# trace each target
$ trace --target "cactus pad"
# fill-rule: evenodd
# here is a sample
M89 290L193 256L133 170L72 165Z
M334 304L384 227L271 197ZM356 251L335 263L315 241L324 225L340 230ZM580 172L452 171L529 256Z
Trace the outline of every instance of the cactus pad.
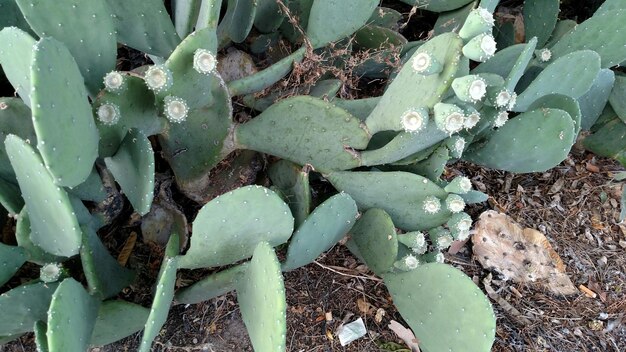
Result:
M346 193L340 193L330 198L316 208L309 216L293 235L289 245L286 258L282 266L282 271L290 271L313 262L316 258L344 237L354 224L358 213L356 204L352 198Z
M283 100L273 105L251 121L238 126L235 133L236 141L240 148L255 150L281 157L302 165L310 164L317 170L341 170L353 168L360 165L359 154L352 149L364 149L367 145L369 138L368 132L360 125L360 121L345 111L319 99L303 96L300 96Z
M495 329L495 316L490 303L478 287L462 272L446 264L434 263L428 263L420 266L412 271L388 273L383 276L386 285L393 298L394 303L415 334L420 343L420 348L426 351L465 351L469 345L475 352L489 352L494 341Z
M0 309L5 317L11 317L11 319L4 319L0 320L0 335L3 336L17 334L32 331L34 326L35 322L41 320L45 321L47 317L47 313L49 305L58 283L44 284L46 283L34 283L20 286L0 295Z
M69 51L57 40L50 38L43 38L35 45L31 69L32 87L31 99L32 103L32 115L34 127L38 137L37 146L49 171L55 178L55 183L62 186L73 187L81 183L89 176L94 162L97 156L98 136L82 77Z
M18 28L14 27L5 27L0 32L0 63L6 76L26 105L30 107L30 93L31 89L30 68L30 64L33 53L33 47L36 42L29 34Z
M326 176L331 183L338 189L347 193L356 201L360 209L380 208L385 210L390 216L396 226L408 231L428 229L445 223L450 215L449 210L441 209L434 213L427 212L424 206L425 201L430 197L434 197L440 200L447 198L447 193L433 182L421 176L405 172L335 172Z
M309 181L309 174L306 169L302 168L295 164L286 160L281 160L271 165L268 171L268 174L273 184L278 190L281 195L289 206L294 217L295 226L299 227L309 214L311 210L311 191Z
M284 284L279 262L271 246L265 242L260 242L256 248L247 271L237 284L237 297L243 319L248 331L254 350L259 351L284 351L286 347L286 304Z
M582 129L589 130L597 120L610 97L616 78L616 77L613 71L609 69L601 69L589 90L585 94L578 98L578 101L582 115L581 122Z
M356 255L360 257L373 272L379 275L391 269L398 256L398 242L394 224L388 214L382 209L373 208L365 212L352 228L350 231L350 239L348 247L352 250L354 245L358 252Z
M27 258L26 252L23 248L15 246L11 246L0 243L0 286L4 285L18 270L26 260Z
M290 237L293 230L293 218L287 205L272 191L266 188L258 186L247 186L217 197L202 207L193 223L193 228L190 247L186 254L180 257L180 268L195 268L219 266L233 263L251 256L258 243L267 242L274 246L284 243Z
M317 0L313 2L308 19L307 34L311 41L312 48L319 48L325 46L329 43L348 37L365 24L379 4L379 0L343 0L339 2L328 0ZM349 13L351 16L344 16Z
M143 329L145 323L149 314L149 310L139 305L121 300L104 301L99 307L95 324L90 341L91 345L99 346L112 343Z
M128 198L136 212L142 215L148 214L153 199L154 179L155 170L154 155L150 141L140 131L134 130L130 130L122 142L120 147L115 155L104 159L107 167L111 172Z
M526 1L523 7L524 23L524 27L526 38L537 37L537 46L542 48L551 36L557 22L559 12L560 0L544 0L542 1Z
M219 272L211 274L189 286L179 290L173 299L178 303L187 304L193 304L208 300L222 295L234 290L237 283L248 269L249 263L246 262Z
M62 281L53 294L48 311L48 317L47 321L48 325L47 338L50 352L85 351L89 344L96 319L99 302L88 294L80 283L73 279L69 278Z
M30 145L15 135L9 135L5 141L5 147L16 173L19 184L23 194L31 222L31 241L51 254L68 257L77 254L81 244L81 232L76 218L72 211L67 193L55 184L53 178L45 168L40 158Z

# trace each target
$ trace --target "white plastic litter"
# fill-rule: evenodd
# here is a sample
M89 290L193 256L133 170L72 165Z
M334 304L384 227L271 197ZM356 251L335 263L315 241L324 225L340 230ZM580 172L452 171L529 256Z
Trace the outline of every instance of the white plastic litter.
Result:
M342 325L337 329L337 334L341 345L345 346L365 335L367 331L362 319L360 318L348 324Z

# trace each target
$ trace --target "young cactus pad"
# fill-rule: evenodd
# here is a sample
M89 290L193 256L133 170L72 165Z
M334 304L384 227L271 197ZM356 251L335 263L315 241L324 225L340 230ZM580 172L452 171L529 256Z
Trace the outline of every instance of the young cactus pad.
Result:
M176 303L187 304L196 304L222 295L234 290L237 283L246 272L248 268L249 262L244 263L234 266L216 273L211 274L189 286L181 289L177 291L174 299Z
M358 251L358 255L373 272L380 275L390 269L393 265L398 255L398 241L394 225L390 217L384 210L375 208L366 211L353 227L350 231L350 241L355 246ZM353 246L349 244L349 249Z
M340 193L330 198L316 208L292 236L288 249L286 258L282 266L282 271L290 271L313 262L316 258L344 237L354 224L358 213L356 204L352 198L346 193Z
M251 121L238 126L235 132L236 142L239 148L256 150L290 160L301 165L310 164L317 170L342 170L354 168L360 165L359 154L352 149L366 149L370 136L358 119L348 113L344 110L336 107L322 100L305 96L298 96L291 98L285 99L273 105Z
M32 108L32 118L38 141L37 146L48 169L55 179L55 183L61 186L73 187L81 183L89 176L98 151L98 134L81 74L72 56L62 43L52 38L43 38L35 45L31 68L32 90L31 94Z
M5 27L0 32L0 63L4 73L26 105L30 107L30 93L31 89L30 68L30 64L33 53L33 48L36 42L29 34L16 27Z
M573 143L575 130L574 122L566 111L555 109L542 109L524 113L509 121L502 127L492 133L486 142L473 144L463 156L463 159L491 168L520 173L531 172L541 172L553 167L565 159Z
M26 252L23 248L15 246L11 246L0 243L0 286L4 285L17 271L27 259Z
M106 1L98 0L82 0L78 2L68 1L54 2L39 0L16 0L26 19L34 31L41 37L55 38L64 44L75 59L86 84L92 96L96 96L102 85L102 78L115 67L117 49L116 34L110 9ZM60 90L54 91L57 95Z
M284 284L279 262L271 245L266 242L260 242L254 251L253 257L245 275L237 283L237 297L240 307L241 313L255 351L284 351L286 347L286 304Z
M137 130L132 129L125 137L115 155L104 159L106 165L113 175L132 205L135 211L141 215L149 213L153 198L155 166L154 159L154 153L150 142L147 137Z
M367 118L366 123L371 133L387 130L399 131L404 129L401 122L402 115L410 109L423 108L431 108L442 99L442 95L448 90L458 70L462 41L455 33L446 33L433 38L421 46L417 50L396 76L385 92L378 104ZM424 75L415 71L410 61L419 59L419 56L425 54L443 65L443 70L440 74Z
M45 168L41 159L30 145L15 135L8 135L5 140L5 147L16 174L28 211L31 222L31 241L49 253L56 255L69 257L77 254L81 245L81 239L82 235L76 218L74 214L66 191L55 184L52 176Z
M33 243L30 237L31 229L30 220L28 214L27 208L25 205L20 212L17 219L16 226L15 235L18 246L25 249L29 262L35 263L41 265L48 263L62 262L67 257L60 257L52 255Z
M309 172L295 164L289 161L283 159L269 166L268 173L274 187L276 187L289 206L294 217L296 227L300 226L308 216L311 210L312 198L309 180Z
M421 176L405 172L335 172L326 176L331 183L338 189L347 193L356 201L360 209L380 208L385 210L390 215L397 227L410 231L419 230L425 230L445 223L450 215L448 209L441 209L435 213L430 213L424 209L424 202L429 196L444 200L447 196L447 192L428 179Z
M152 343L165 323L174 296L174 292L179 259L179 235L172 234L167 244L164 257L160 269L153 300L149 315L145 323L144 330L141 341L139 352L150 352Z
M144 325L148 318L149 313L149 309L136 304L120 300L104 301L99 307L95 324L91 338L90 344L94 346L100 346L112 343L128 336L143 329Z
M494 341L495 329L495 315L489 302L480 289L465 274L449 265L437 263L427 263L411 271L386 273L383 278L388 289L398 310L413 331L420 342L420 348L426 351L466 351L469 345L473 352L489 352Z
M80 256L83 269L88 284L90 295L104 299L112 297L119 293L123 288L129 285L133 282L135 275L132 270L122 267L115 258L111 256L106 248L101 241L94 229L87 226L83 226L83 245L81 248Z
M48 313L47 324L48 322L47 336L47 340L50 352L85 351L89 344L95 323L98 309L99 302L85 291L82 285L71 277L61 282L52 296Z
M259 186L247 186L217 197L202 207L193 223L193 228L190 247L186 254L180 257L180 267L189 269L205 267L211 267L230 264L251 256L258 243L267 242L274 246L285 243L291 235L293 230L293 218L288 207L277 194L266 188Z

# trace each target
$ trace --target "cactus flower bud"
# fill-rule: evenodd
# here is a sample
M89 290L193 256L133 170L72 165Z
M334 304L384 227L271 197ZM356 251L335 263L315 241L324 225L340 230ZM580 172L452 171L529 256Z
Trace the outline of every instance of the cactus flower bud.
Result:
M471 107L465 110L466 116L464 122L464 128L466 129L470 129L476 126L480 120L481 117L479 112L475 109Z
M433 56L426 52L419 52L413 56L411 64L414 71L419 74L425 75L429 75L438 73L442 71L443 67Z
M540 62L548 62L552 58L552 54L550 50L551 49L546 48L542 48L544 49L536 50L535 53Z
M40 281L47 283L56 282L61 276L63 272L63 268L62 268L61 264L55 263L47 263L40 268Z
M145 74L144 79L148 88L157 93L165 91L171 87L173 82L172 73L168 68L163 65L153 65L147 70Z
M176 123L180 123L186 120L188 113L188 107L186 103L182 98L171 96L167 96L164 100L164 110L165 114L169 121Z
M429 230L429 236L433 244L436 248L440 250L448 248L454 240L454 239L450 233L450 231L442 227L438 227Z
M428 121L428 110L424 108L420 109L411 109L407 111L403 114L401 118L401 122L402 126L406 132L418 132L423 129L426 125Z
M465 118L463 110L457 106L453 104L437 103L434 107L435 122L438 128L443 131L451 135L463 129L465 121Z
M441 204L440 199L434 196L427 196L423 202L423 207L424 211L430 214L435 214L440 211L441 207Z
M449 211L453 213L459 213L463 211L466 205L464 200L463 199L463 198L456 194L451 194L445 199L446 206Z
M506 122L507 122L509 118L508 116L508 112L504 111L500 111L502 112L499 112L494 121L494 127L498 128L504 126Z
M123 75L119 72L115 71L110 71L112 72L107 73L104 78L104 82L105 90L112 93L119 94L124 90L125 86L125 80Z
M431 263L435 262L436 263L444 263L445 259L445 257L443 253L437 251L433 251L420 256L419 260L423 261L421 262Z
M452 87L457 97L461 100L465 102L471 102L473 103L482 100L485 95L487 91L487 85L484 79L477 75L470 75L462 77L454 79L452 83Z
M425 236L422 232L416 231L408 232L404 234L399 234L397 237L398 241L411 249L424 247L426 243Z
M496 50L496 43L494 38L491 34L487 34L483 33L471 39L462 49L463 55L472 60L480 62L484 62L490 58L495 54Z
M495 21L492 13L486 9L481 7L478 7L470 12L459 32L459 36L464 39L467 40L473 37L482 33L487 33L491 31L495 23Z
M411 254L406 255L406 256L399 260L394 263L394 267L402 271L408 271L416 269L420 264L419 260L413 255Z
M100 122L104 124L109 126L114 125L119 121L121 115L119 107L115 104L111 103L103 103L97 110L97 115Z
M454 158L460 158L465 149L466 143L466 139L460 136L456 135L447 139L446 144L447 147L450 152L450 155Z
M443 188L446 192L458 194L466 194L471 190L472 186L471 181L466 176L460 176L455 178L447 185Z
M447 225L453 235L457 238L457 234L467 232L470 230L472 223L472 219L467 213L461 212L460 213L456 213L452 215L450 219L448 220Z
M204 74L208 74L214 71L217 65L217 61L214 55L209 51L205 49L197 49L194 54L193 63L193 68L198 72Z

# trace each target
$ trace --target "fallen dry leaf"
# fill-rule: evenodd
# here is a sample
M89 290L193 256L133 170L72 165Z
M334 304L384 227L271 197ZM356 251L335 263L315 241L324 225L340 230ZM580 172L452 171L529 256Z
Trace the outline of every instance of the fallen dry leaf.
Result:
M370 305L365 299L359 298L357 300L357 306L360 312L364 314L367 314L370 308Z
M554 293L565 295L575 294L579 292L565 272L565 266L559 256L552 248L546 238L541 232L529 228L523 229L507 215L490 210L482 213L475 227L475 232L472 236L474 254L483 267L496 270L506 278L518 282L533 282Z
M389 326L388 324L389 329L393 331L411 350L413 352L420 352L419 345L418 347L419 342L413 333L410 329L406 328L395 320L391 320Z
M128 260L136 243L137 237L137 233L133 231L126 240L122 249L119 254L117 259L119 264L122 266L126 266Z

